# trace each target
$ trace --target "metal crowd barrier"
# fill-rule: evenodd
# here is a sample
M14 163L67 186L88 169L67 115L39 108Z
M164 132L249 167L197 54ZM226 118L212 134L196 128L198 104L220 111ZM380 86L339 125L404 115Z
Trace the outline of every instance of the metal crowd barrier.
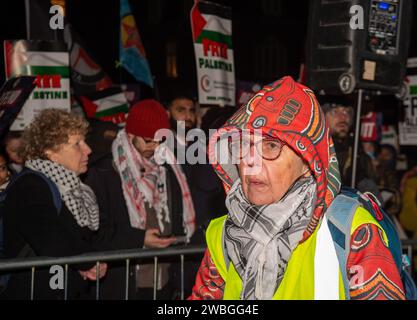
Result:
M67 300L68 270L68 266L75 264L96 262L97 274L99 274L99 262L121 261L125 260L126 264L125 295L127 301L129 297L129 270L131 260L153 258L154 262L154 272L153 295L153 299L156 300L157 294L157 277L158 259L164 257L180 257L181 267L181 299L184 300L184 257L188 255L203 254L206 248L203 246L180 246L162 249L136 249L111 251L95 253L90 253L77 256L53 258L42 257L11 259L0 260L0 271L30 269L31 271L31 300L34 300L34 280L37 267L43 267L55 265L60 265L65 267L64 291L64 299ZM407 253L411 266L410 270L412 270L414 251L417 247L417 239L411 240L403 240L402 243L403 250ZM100 291L99 278L96 281L96 300L99 300L99 289Z
M126 263L125 296L126 301L129 297L129 270L131 260L153 258L154 262L154 272L153 295L153 299L156 300L157 288L157 280L158 258L175 256L180 257L181 267L181 299L184 300L184 256L188 255L203 254L206 248L203 246L180 246L161 249L139 249L121 250L90 253L76 256L52 258L46 257L21 258L17 259L5 259L0 261L0 271L16 270L27 269L31 269L31 291L30 296L32 301L34 298L34 283L36 268L51 266L56 265L64 266L65 270L64 283L64 299L67 300L68 272L68 266L75 264L96 262L97 274L99 274L99 262L123 261L124 259ZM100 281L97 277L96 284L96 300L99 300Z

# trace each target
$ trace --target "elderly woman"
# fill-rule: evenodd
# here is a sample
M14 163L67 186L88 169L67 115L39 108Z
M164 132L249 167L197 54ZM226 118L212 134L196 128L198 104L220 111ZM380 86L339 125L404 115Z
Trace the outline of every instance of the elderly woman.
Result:
M334 148L324 116L312 91L289 78L285 77L270 85L265 87L244 106L234 114L210 141L211 162L227 189L226 205L229 211L227 215L212 221L206 232L207 249L196 278L191 299L362 299L377 298L404 299L404 292L400 276L383 236L385 232L364 208L358 208L352 223L349 258L345 269L356 273L348 273L348 288L343 280L325 215L340 190L340 178Z
M88 125L81 117L63 111L50 109L42 111L25 131L23 135L20 155L24 160L25 167L7 191L4 210L4 238L6 257L11 258L33 256L47 256L52 257L77 255L92 251L92 239L99 226L98 208L94 194L91 189L80 181L79 176L87 171L88 158L91 150L84 140ZM98 276L94 264L70 266L68 277L68 299L82 298L88 287L87 279L93 280L105 274L107 266L102 264ZM35 276L34 295L35 299L59 299L64 297L64 289L51 287L50 281L54 273L50 274L48 268L36 272ZM26 299L30 297L30 271L12 273L3 298L18 299Z

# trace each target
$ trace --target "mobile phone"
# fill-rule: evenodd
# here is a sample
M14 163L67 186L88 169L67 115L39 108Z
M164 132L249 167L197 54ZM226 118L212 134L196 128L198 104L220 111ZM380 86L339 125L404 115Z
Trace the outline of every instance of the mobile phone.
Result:
M185 236L176 236L176 242L175 240L174 244L187 243L187 237Z
M162 234L158 235L158 237L164 239L173 237L173 235L171 234L167 235L165 234L160 235Z

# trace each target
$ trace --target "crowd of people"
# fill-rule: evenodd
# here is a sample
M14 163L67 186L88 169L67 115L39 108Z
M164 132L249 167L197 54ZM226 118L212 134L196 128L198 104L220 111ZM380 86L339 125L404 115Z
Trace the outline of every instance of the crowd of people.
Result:
M349 235L350 254L345 266L340 265L328 239L332 203L338 198L341 185L350 185L352 177L353 151L352 134L353 107L338 102L319 104L312 91L287 76L259 91L248 103L238 109L210 109L199 122L196 102L188 96L178 95L165 106L153 99L142 100L131 107L124 128L111 123L88 119L73 113L51 109L43 110L23 132L9 132L3 139L3 150L0 154L0 189L5 196L2 205L4 258L68 256L112 250L170 247L187 244L208 245L203 259L187 260L185 266L185 295L193 299L380 299L404 299L406 294L383 230L377 221L362 207L356 209ZM389 214L400 223L409 237L417 237L417 166L399 177L395 167L396 150L388 145L362 146L358 152L357 187L363 193L372 193ZM94 297L96 280L100 279L100 299L124 299L126 264L121 262L70 265L67 294L69 299L90 299ZM166 260L159 264L155 274L153 262L139 261L130 264L128 299L152 299L156 282L158 299L179 299L181 272L178 260ZM200 123L202 130L219 129L205 141L195 142L209 145L205 163L190 164L185 154L191 143L184 136ZM30 299L30 271L12 272L0 295L0 299ZM36 271L34 294L36 299L63 299L64 291L50 288L48 268ZM315 271L329 259L335 263L336 269L325 272L329 279L322 280ZM220 163L214 154L231 154L237 149L238 163ZM174 141L172 148L156 133L164 129L173 131ZM363 272L359 283L350 281L354 275L345 271L359 266Z
M409 158L409 170L405 172L397 169L397 157L398 151L395 146L388 144L381 144L376 141L368 142L363 141L359 146L357 159L356 182L355 187L362 192L369 192L376 196L386 212L396 221L403 221L404 215L409 215L417 217L417 210L404 210L403 200L408 198L404 194L405 185L409 185L409 181L416 176L416 170L414 164L415 159ZM351 186L352 179L354 138L352 131L354 111L353 105L344 102L323 103L322 108L326 115L326 119L333 139L343 185ZM412 234L416 231L411 223L404 223L396 225L409 236L413 237ZM405 200L407 205L408 200Z
M182 164L159 165L155 160L154 153L161 142L153 138L159 129L177 128L177 122L188 130L196 126L195 100L182 96L173 99L166 110L157 100L146 99L131 107L125 126L121 128L112 123L84 119L79 115L53 109L42 111L23 133L11 132L4 138L4 153L0 158L0 182L2 190L8 193L2 210L3 218L4 257L18 257L43 256L55 257L76 255L88 252L142 248L165 248L172 245L189 244L205 244L204 230L212 218L225 213L223 187L209 164L190 165L186 163ZM75 265L70 268L68 297L74 299L86 299L93 297L95 282L97 276L95 265ZM125 263L102 264L104 277L100 283L100 299L123 299L125 295ZM153 299L153 264L133 263L130 272L129 299ZM157 272L158 298L167 299L178 297L181 286L179 263L160 263ZM12 274L2 295L3 299L29 298L30 275L27 271ZM49 274L46 268L37 273L35 284L35 297L40 299L63 298L63 292L57 292L49 288ZM185 265L186 274L185 289L190 292L199 261L188 261ZM175 148L170 156L175 157ZM187 143L177 139L177 143Z

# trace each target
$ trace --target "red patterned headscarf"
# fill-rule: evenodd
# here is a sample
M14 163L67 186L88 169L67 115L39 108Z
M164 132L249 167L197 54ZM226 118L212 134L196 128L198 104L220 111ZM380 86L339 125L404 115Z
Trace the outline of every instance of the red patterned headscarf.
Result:
M259 91L246 105L242 106L210 140L209 156L216 172L222 180L227 192L238 176L236 165L226 165L215 162L216 144L223 135L238 130L248 130L261 129L263 134L283 141L289 146L307 163L316 180L317 186L317 202L310 222L303 236L303 241L313 233L326 209L339 192L341 183L338 165L332 139L322 111L312 90L296 82L291 77L286 76Z

